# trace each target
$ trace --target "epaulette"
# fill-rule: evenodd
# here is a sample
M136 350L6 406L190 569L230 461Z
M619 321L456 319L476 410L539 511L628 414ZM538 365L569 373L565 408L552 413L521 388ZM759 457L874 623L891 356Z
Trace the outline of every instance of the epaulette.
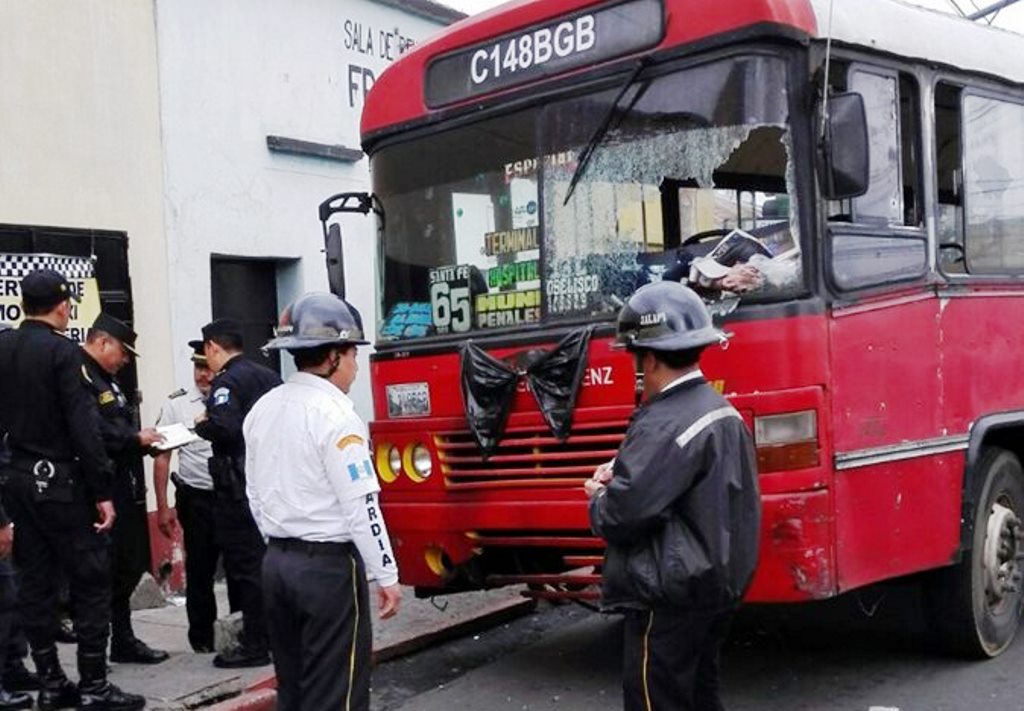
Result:
M177 398L187 394L187 390L185 388L181 388L168 395L169 399Z

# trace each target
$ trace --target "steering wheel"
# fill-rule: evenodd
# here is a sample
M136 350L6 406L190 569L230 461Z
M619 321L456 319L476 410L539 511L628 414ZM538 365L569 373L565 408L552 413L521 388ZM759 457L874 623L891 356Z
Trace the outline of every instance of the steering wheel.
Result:
M698 243L711 238L718 237L724 237L732 232L733 230L729 228L717 228L696 233L690 236L683 241L680 246L686 246Z

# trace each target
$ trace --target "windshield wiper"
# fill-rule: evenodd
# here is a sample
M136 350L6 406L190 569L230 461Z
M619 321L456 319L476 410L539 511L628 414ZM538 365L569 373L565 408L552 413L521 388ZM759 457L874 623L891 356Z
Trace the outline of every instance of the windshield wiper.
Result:
M563 202L563 207L567 204L584 172L593 154L604 138L609 128L620 101L634 83L641 72L649 63L648 58L643 58L638 61L636 66L621 87L602 120L577 158L577 166L571 178L567 193ZM641 92L637 92L628 106L627 111L638 99Z

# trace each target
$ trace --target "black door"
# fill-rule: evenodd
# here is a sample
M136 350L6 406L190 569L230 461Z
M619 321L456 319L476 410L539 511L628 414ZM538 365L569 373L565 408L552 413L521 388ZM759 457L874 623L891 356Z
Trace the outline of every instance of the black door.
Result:
M245 355L280 373L280 360L278 352L272 350L266 355L259 350L272 336L278 315L277 290L277 262L273 260L224 257L211 257L212 318L232 318L242 323Z

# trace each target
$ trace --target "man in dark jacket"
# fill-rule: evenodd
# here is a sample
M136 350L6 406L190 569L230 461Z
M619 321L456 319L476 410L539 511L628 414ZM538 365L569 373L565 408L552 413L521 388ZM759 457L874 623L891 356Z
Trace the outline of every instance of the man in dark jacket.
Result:
M245 447L242 427L245 416L261 396L281 383L279 374L244 357L241 324L229 319L217 319L202 328L204 352L209 367L217 374L211 384L205 412L196 422L195 433L211 442L213 453L209 468L214 487L215 539L222 552L226 576L236 585L243 617L243 629L239 645L216 655L214 665L225 669L269 665L267 629L263 611L261 569L266 546L251 513L245 491Z
M83 382L88 393L96 401L100 415L100 431L107 454L114 463L114 503L118 516L112 530L111 662L154 664L168 659L168 652L151 648L135 636L131 621L130 599L143 574L151 568L143 457L161 438L154 428L138 429L133 410L115 375L138 354L135 348L136 334L127 324L106 313L100 313L91 326L84 347Z
M110 615L110 565L108 532L116 518L112 495L112 469L100 436L96 404L81 385L82 349L63 335L70 320L70 300L78 298L67 280L56 271L41 269L24 276L20 287L26 318L17 330L0 333L0 429L7 432L11 460L2 470L4 508L16 526L15 561L20 577L19 603L23 624L43 686L37 701L40 711L73 707L110 711L134 711L145 706L145 698L123 692L107 680L106 647ZM61 571L68 579L75 604L75 627L78 637L78 667L81 679L77 689L64 675L56 650L57 598L56 582Z
M608 542L603 571L602 608L625 613L624 706L627 711L719 711L718 677L719 655L732 617L751 581L757 559L760 513L756 460L750 435L737 411L705 381L697 363L704 347L724 340L726 335L714 328L706 308L696 293L678 283L662 282L641 287L628 301L619 315L616 340L634 353L638 374L642 374L644 404L635 412L624 441L612 463L600 468L586 485L592 529Z

